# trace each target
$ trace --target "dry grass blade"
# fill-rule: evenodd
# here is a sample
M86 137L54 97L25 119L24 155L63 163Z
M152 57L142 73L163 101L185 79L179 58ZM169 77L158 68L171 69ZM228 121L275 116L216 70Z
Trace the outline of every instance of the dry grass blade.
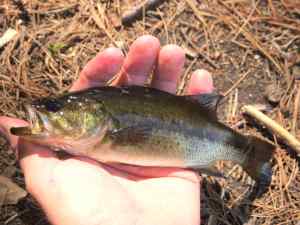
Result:
M108 36L110 40L115 46L116 47L118 47L118 43L114 40L113 36L106 27L103 21L105 21L99 17L99 15L92 4L90 6L90 11L92 15L92 17L98 27ZM102 12L102 8L99 2L97 5L98 12Z
M224 97L226 97L229 93L236 88L237 88L238 85L249 75L251 71L250 70L248 71L241 76L240 79L237 80L230 88L231 89L229 89L224 93L223 94Z
M194 59L189 66L182 77L181 81L178 85L177 92L178 95L180 95L184 94L184 91L188 82L189 78L190 74L191 75L190 71L191 73L192 68L195 64L197 60L198 59Z
M150 28L152 30L150 30L151 32L149 33L154 33L155 31L159 29L163 26L166 25L168 28L172 22L176 19L176 17L180 16L184 11L185 10L184 3L185 2L179 2L177 6L177 10L176 11L173 15L169 17L166 23L163 22L165 21L160 21L154 26Z
M275 21L268 21L269 24L270 22L270 24L283 27L293 30L300 32L300 28L296 26L294 26L290 24L283 23Z
M274 64L277 69L279 73L285 75L284 70L283 70L281 65L276 61L266 49L262 47L262 45L259 40L258 40L249 32L244 28L241 27L240 30L241 30L241 34L257 49L264 55ZM227 17L220 17L224 22L233 27L236 29L239 29L239 26L229 18Z
M196 17L200 20L204 27L207 27L207 23L206 23L204 18L202 17L205 16L212 16L211 14L204 12L202 12L199 10L198 9L195 2L192 0L185 0L190 7L193 11Z

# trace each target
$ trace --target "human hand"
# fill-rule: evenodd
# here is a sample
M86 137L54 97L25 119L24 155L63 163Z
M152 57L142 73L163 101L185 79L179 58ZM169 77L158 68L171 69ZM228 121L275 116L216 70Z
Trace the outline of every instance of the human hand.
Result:
M184 224L195 225L200 224L200 191L198 175L190 171L182 169L173 169L145 168L131 166L107 165L81 157L73 157L63 160L58 159L52 151L44 147L35 145L9 134L10 127L25 126L26 122L21 120L5 117L0 117L0 131L9 139L12 146L18 149L21 168L24 172L26 187L42 207L51 223L57 225L110 225L115 224L130 225L134 224L145 225L161 224L168 225ZM87 64L81 73L79 78L72 87L71 91L81 90L93 86L102 86L115 75L120 72L120 77L114 82L115 86L119 84L130 85L142 85L147 79L150 72L155 68L155 74L152 86L175 94L177 81L183 69L184 60L184 52L180 47L173 45L164 46L161 50L159 41L151 36L142 36L133 43L125 59L120 50L115 48L108 48L99 54ZM198 70L193 73L187 88L187 94L198 94L212 91L213 87L210 74L203 70Z

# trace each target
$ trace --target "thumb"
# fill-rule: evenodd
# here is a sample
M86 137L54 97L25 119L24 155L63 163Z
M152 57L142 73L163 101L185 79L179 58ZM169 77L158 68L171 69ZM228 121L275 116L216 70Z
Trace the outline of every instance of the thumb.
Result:
M10 133L10 129L13 127L18 127L27 126L28 124L26 121L14 118L12 118L4 116L0 116L0 134L1 134L8 140L10 144L13 149L16 149L18 141L18 137Z

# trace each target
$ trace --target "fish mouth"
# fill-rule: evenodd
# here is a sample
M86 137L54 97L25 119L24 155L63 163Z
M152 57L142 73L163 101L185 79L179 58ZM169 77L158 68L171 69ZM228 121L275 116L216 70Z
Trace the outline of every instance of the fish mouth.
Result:
M23 106L24 107L26 115L26 118L29 123L29 125L24 127L14 127L10 130L13 135L20 136L40 137L45 135L45 126L44 126L46 121L45 120L46 117L40 112L31 105L27 104Z

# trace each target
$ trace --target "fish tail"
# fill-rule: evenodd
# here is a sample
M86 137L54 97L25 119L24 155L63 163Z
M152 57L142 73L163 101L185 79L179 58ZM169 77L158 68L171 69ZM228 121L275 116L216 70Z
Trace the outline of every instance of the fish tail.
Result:
M270 185L272 176L271 160L273 153L275 149L275 146L265 141L253 136L248 137L250 141L247 147L247 157L243 163L242 166L245 171L262 187L266 187Z

